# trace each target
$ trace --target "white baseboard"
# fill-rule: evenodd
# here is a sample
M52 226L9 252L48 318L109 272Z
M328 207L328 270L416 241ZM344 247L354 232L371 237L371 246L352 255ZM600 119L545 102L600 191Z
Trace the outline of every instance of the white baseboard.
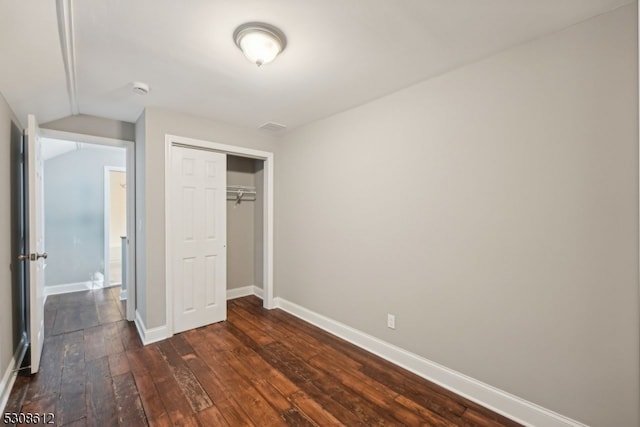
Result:
M45 286L44 289L45 295L53 295L62 294L81 291L91 290L93 285L93 281L88 281L84 282L81 282L49 286Z
M96 283L92 281L88 281L84 282L79 282L66 284L62 284L49 286L45 286L44 289L45 297L51 295L63 294L81 291L96 289L103 289L111 287L120 286L122 283L111 283L107 285L103 284L101 285Z
M171 337L167 325L163 325L158 327L147 329L142 318L136 309L136 317L135 322L138 333L144 345L147 345Z
M420 376L479 404L526 426L545 427L587 427L581 423L501 390L386 342L281 298L274 298L275 306L322 329L346 340Z
M166 339L172 336L169 332L167 324L158 327L147 329L138 311L136 309L136 317L135 322L138 333L144 345L146 345ZM227 300L229 300L246 296L254 295L262 299L263 289L255 286L246 286L246 287L231 289L227 290ZM121 294L121 300L122 298L122 292ZM124 290L126 297L126 289L125 292Z
M27 349L27 337L25 333L22 338L4 374L0 383L0 413L4 413L5 408L17 375L17 370L21 364Z
M247 296L254 295L262 299L263 297L263 289L252 285L250 285L245 287L230 289L227 290L227 300L230 300Z
M264 300L264 289L256 286L253 286L254 294L257 297Z
M127 289L122 290L122 288L120 292L119 298L121 301L126 300L127 300Z

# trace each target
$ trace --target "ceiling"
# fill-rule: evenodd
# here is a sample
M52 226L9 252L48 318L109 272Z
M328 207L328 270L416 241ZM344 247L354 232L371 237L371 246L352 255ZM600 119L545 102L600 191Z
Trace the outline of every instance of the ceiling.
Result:
M520 43L549 34L635 0L404 0L400 2L383 0L165 0L19 0L0 3L0 90L22 123L33 112L41 123L80 113L134 122L146 106L156 106L254 128L266 122L279 122L291 128L334 114ZM245 59L232 40L234 28L247 21L264 21L282 28L288 39L287 49L272 63L259 68ZM70 61L71 86L77 89L75 107L70 99L58 27L57 7L70 6L75 61ZM132 93L132 81L145 81L152 89L146 97Z
M42 144L41 151L42 160L46 161L51 159L73 151L81 149L82 143L75 142L66 140L62 140L49 138L42 138L46 142Z

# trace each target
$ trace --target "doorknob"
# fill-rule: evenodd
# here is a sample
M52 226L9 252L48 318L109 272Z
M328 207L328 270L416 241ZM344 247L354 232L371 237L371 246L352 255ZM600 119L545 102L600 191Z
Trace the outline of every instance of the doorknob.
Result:
M48 254L45 252L41 253L43 254L37 254L36 252L36 259L42 258L46 259L48 258Z
M29 254L22 254L18 255L18 260L22 261L24 260L28 260L29 258Z

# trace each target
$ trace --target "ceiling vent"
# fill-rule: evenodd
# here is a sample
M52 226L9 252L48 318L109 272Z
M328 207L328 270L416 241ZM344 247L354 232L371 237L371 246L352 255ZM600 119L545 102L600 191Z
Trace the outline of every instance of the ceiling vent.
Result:
M259 125L259 129L265 130L273 132L281 131L285 129L286 129L286 125L281 124L272 122L267 122L260 126Z

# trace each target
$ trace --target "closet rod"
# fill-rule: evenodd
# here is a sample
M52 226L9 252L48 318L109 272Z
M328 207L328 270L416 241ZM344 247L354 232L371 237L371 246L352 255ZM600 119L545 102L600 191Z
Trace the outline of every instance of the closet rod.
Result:
M232 185L228 185L230 186L227 186L227 191L239 191L237 190L244 191L255 191L256 189L256 187L252 186Z
M255 189L255 187L249 187L235 186L235 188L229 187L227 189L227 200L236 200L236 205L240 204L244 200L251 201L255 201L257 196ZM248 188L253 188L253 190L249 190Z

